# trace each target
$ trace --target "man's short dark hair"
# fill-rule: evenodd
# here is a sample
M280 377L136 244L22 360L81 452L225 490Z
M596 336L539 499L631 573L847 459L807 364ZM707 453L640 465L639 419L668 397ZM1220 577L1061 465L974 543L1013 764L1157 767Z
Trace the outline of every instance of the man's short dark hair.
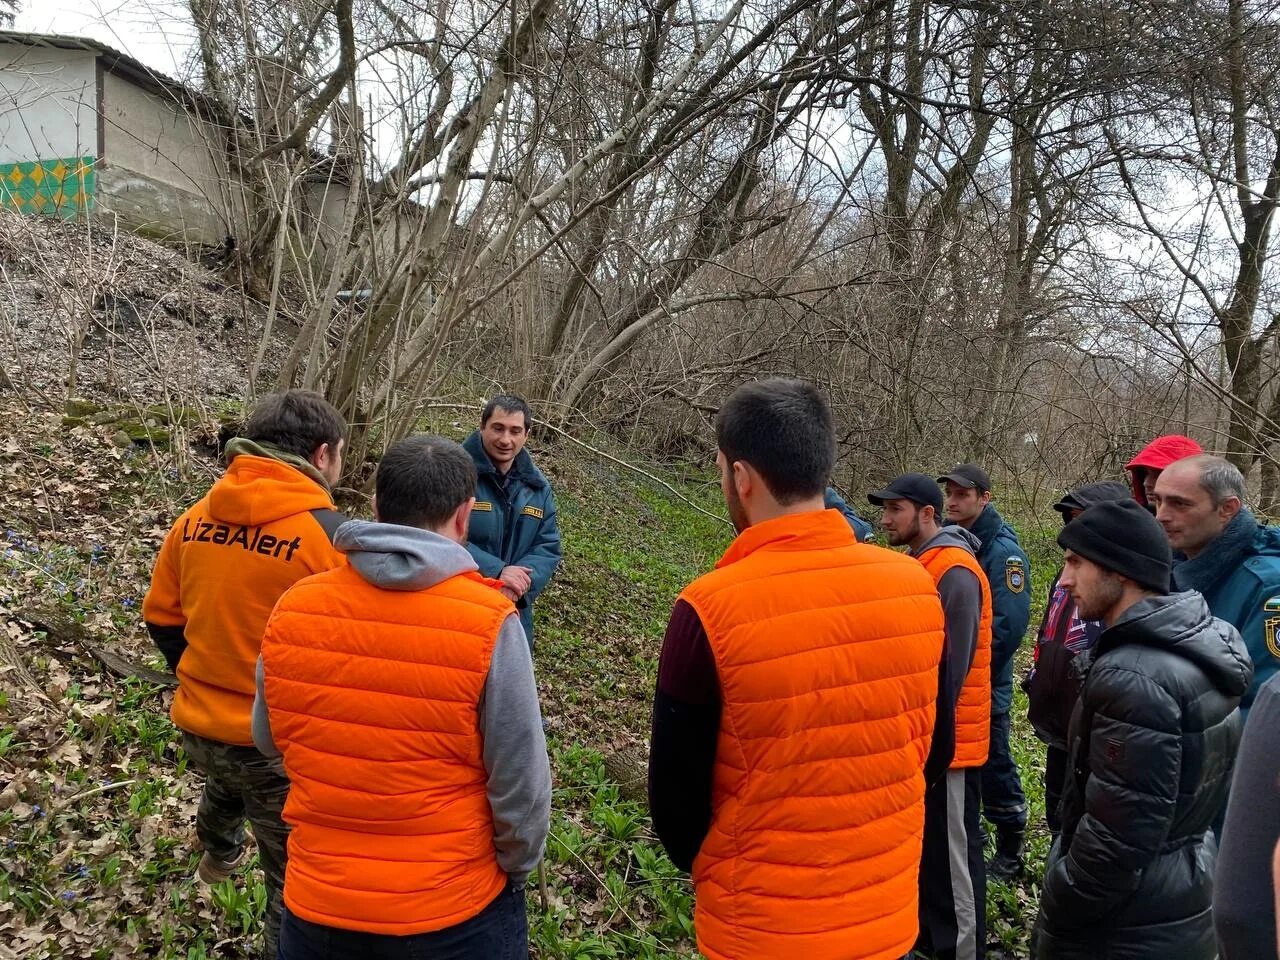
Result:
M319 447L326 443L333 447L345 436L347 426L341 414L317 392L294 389L264 397L255 405L245 424L244 436L251 441L270 443L284 451L305 458L310 458Z
M523 414L526 433L529 429L534 415L528 403L521 397L509 394L501 394L491 398L484 406L480 425L482 429L499 408L507 413L519 413Z
M439 436L417 435L397 441L384 454L376 472L375 485L377 514L380 522L420 528L436 528L446 522L461 505L475 494L477 475L472 457L457 443Z
M744 385L737 389L722 406L716 421L717 444L729 462L746 461L761 475L774 497L783 505L822 494L828 484L836 458L836 444L832 417L823 396L814 385L795 379L774 378Z

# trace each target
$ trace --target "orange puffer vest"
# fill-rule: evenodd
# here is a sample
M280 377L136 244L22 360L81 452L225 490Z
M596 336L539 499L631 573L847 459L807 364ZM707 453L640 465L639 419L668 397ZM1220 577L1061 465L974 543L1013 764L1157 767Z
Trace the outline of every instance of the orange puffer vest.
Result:
M390 591L371 585L348 565L300 582L281 599L269 622L262 646L266 696L273 735L292 785L283 815L291 826L284 899L292 913L316 924L373 933L407 935L444 929L476 916L501 892L508 879L497 863L477 712L500 627L515 608L478 573L461 574L420 591Z
M982 767L988 759L992 699L991 692L992 599L989 583L976 557L960 547L944 546L926 551L919 559L937 584L950 569L963 566L978 578L982 595L982 603L976 650L957 703L955 722L955 749L951 769Z
M721 690L722 714L714 772L711 827L693 867L698 948L711 960L790 958L805 960L897 960L911 949L917 936L918 873L923 828L924 764L931 741L944 622L935 585L917 561L879 547L857 543L844 517L830 510L786 516L752 526L737 538L712 572L694 582L681 595L699 614L713 652Z

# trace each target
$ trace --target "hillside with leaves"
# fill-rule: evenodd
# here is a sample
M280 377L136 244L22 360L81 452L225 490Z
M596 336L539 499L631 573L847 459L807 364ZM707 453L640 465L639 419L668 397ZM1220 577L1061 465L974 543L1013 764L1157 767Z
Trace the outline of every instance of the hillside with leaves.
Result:
M199 780L189 767L167 714L173 687L142 628L139 612L153 558L172 519L211 483L219 469L210 447L186 445L216 433L217 423L174 429L176 449L121 441L111 421L97 424L29 406L11 394L0 397L0 414L13 427L0 448L0 515L4 518L0 724L0 957L248 957L260 924L265 892L253 869L210 890L192 882L198 855L193 828ZM539 610L538 676L553 758L555 789L545 903L536 884L529 891L531 935L538 958L691 956L692 890L655 843L646 814L643 785L649 710L664 620L680 587L710 565L730 540L729 527L701 512L721 509L711 475L670 477L677 493L571 442L533 450L559 492L566 561ZM992 934L1015 956L1024 956L1025 934L1034 910L1034 888L991 886ZM1040 754L1024 728L1017 749L1033 794ZM461 438L469 419L430 424L430 428ZM1037 861L1046 852L1043 836L1032 842Z
M174 680L146 636L139 613L154 558L173 519L220 475L219 444L242 414L243 366L263 337L266 310L207 267L146 239L74 225L0 218L0 417L6 425L0 452L0 960L59 958L250 958L259 936L265 893L254 868L210 889L193 881L199 853L193 828L200 787L169 718ZM556 488L564 539L564 564L539 605L536 668L556 783L544 886L532 883L527 897L535 957L693 957L692 886L662 853L648 820L644 788L650 708L663 627L679 589L712 565L731 539L707 443L687 441L684 460L657 462L642 435L579 429L537 432L531 451ZM1043 751L1030 733L1021 701L1015 708L1015 750L1032 805L1031 863L1024 885L990 885L987 911L993 959L1024 957L1046 843L1039 786ZM479 388L464 380L420 411L416 428L462 439L477 420ZM1018 525L1033 560L1037 604L1058 557L1050 532L1026 500L1000 503ZM287 347L291 327L279 323L264 362L270 367ZM348 487L342 505L354 516L369 516L366 497ZM361 485L374 464L355 463L351 483ZM860 475L867 466L850 458L841 475ZM77 250L79 268L58 251Z

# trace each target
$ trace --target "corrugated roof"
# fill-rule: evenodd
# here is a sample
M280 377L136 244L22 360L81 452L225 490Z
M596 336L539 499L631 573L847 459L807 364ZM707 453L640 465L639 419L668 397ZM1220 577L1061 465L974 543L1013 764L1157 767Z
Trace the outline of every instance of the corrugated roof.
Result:
M0 30L0 41L16 42L24 45L50 47L61 49L78 49L111 56L121 61L130 61L139 69L145 71L149 69L139 62L118 50L97 40L66 35L48 34L10 30ZM172 83L178 82L166 77L165 79Z

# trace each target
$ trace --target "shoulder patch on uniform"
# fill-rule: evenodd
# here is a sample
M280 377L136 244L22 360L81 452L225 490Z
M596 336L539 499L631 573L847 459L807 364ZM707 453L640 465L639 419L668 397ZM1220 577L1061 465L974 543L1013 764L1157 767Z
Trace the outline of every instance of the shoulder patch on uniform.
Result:
M544 518L544 510L530 505L527 505L521 509L521 514L533 517L540 520Z
M491 502L477 500L473 506L473 511L490 512L493 510L493 506Z
M1005 579L1007 588L1013 593L1020 593L1024 591L1026 584L1025 564L1021 558L1016 556L1007 558Z
M1265 618L1263 625L1265 642L1268 650L1274 658L1280 659L1280 616Z
M1273 612L1280 613L1280 596L1273 596L1265 600L1263 607L1265 612Z

